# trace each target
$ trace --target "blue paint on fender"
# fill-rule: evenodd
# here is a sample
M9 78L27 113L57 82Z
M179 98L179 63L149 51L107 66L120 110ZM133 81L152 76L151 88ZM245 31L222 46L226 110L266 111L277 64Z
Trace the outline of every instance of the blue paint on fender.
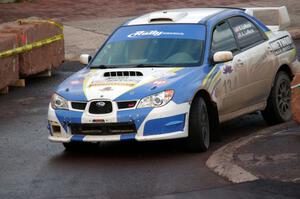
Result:
M63 97L67 100L72 101L87 101L87 99L84 93L84 87L83 89L84 84L83 84L87 74L91 71L89 70L91 69L85 68L74 74L62 82L57 89L56 93Z
M140 126L148 115L153 109L152 107L149 107L145 108L141 108L126 110L118 111L117 114L117 121L120 122L127 122L132 121L135 123L136 129L139 129Z
M58 109L59 110L55 110L56 117L57 117L60 123L66 132L67 132L67 127L69 123L81 123L81 120L83 112L73 111L68 110L64 110Z
M181 114L179 115L178 115L162 118L151 120L147 121L144 128L144 136L155 135L168 133L180 131L183 131L185 124L185 114Z

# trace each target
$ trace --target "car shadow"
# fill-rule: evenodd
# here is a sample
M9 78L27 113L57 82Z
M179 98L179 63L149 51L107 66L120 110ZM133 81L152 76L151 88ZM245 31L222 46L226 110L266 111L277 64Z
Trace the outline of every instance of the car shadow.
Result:
M184 139L144 142L130 141L118 142L106 142L98 144L88 144L80 146L75 150L69 151L65 150L61 145L61 152L52 157L50 161L54 164L59 163L72 163L74 161L98 161L117 160L121 162L130 160L133 161L147 160L151 165L151 161L159 160L182 159L196 158L197 160L201 160L202 164L205 164L205 162L212 153L219 148L232 141L251 134L268 127L259 114L250 114L222 124L221 128L223 135L223 140L220 142L212 142L209 151L202 153L192 153L185 149Z
M58 160L62 160L65 158L103 158L126 158L124 159L132 158L134 159L158 157L162 158L163 157L169 157L187 154L190 153L184 149L184 140L180 139L178 140L159 141L145 142L130 141L118 142L108 142L96 144L83 144L70 151L66 150L62 147L62 153L58 154L54 159Z

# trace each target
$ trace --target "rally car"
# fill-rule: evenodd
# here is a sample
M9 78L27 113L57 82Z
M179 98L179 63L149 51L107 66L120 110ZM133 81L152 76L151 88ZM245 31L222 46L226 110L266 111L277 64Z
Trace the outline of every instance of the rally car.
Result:
M80 57L81 62L86 65L83 69L69 77L61 84L53 95L49 107L48 119L50 133L49 140L57 142L62 142L67 149L71 149L79 142L121 141L125 140L148 141L181 138L190 150L197 151L205 151L209 148L210 140L219 138L218 124L251 112L261 111L262 115L268 123L273 124L287 121L291 119L290 102L290 82L295 73L300 71L299 63L297 60L295 47L289 33L281 30L289 26L289 18L285 7L279 8L201 8L168 10L149 13L128 21L114 31L93 58L85 54ZM264 12L275 10L279 17L279 26L266 26L256 18L254 13L260 10Z

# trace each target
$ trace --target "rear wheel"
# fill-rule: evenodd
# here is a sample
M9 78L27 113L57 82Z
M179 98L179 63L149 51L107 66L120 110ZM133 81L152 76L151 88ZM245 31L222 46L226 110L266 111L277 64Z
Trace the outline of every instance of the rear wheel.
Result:
M275 124L285 122L290 120L292 116L291 109L291 92L290 83L291 81L289 77L285 72L281 71L276 75L276 76L274 84L267 102L267 106L265 110L261 112L263 117L269 124Z
M206 151L209 147L210 143L210 136L209 119L207 106L203 98L202 97L198 97L194 99L194 100L191 107L189 119L189 135L187 141L187 145L188 149L194 152L202 152Z

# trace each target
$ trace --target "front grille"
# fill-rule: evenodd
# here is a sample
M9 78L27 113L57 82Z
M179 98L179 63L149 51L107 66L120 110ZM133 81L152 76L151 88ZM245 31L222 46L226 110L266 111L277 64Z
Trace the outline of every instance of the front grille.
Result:
M102 123L96 124L98 123L86 124L70 124L71 132L72 134L77 135L114 135L127 134L136 133L136 128L134 124L135 123L126 122L122 122L124 123Z
M131 108L135 107L136 103L136 101L126 101L122 102L117 102L118 108L120 109Z
M71 105L73 109L84 110L85 110L86 104L88 103L80 102L72 102Z
M104 73L104 77L116 77L131 76L143 76L143 74L141 72L137 71L115 71L111 72L106 72Z
M94 101L90 103L89 112L89 113L94 114L102 114L111 113L112 111L112 103L109 101Z

